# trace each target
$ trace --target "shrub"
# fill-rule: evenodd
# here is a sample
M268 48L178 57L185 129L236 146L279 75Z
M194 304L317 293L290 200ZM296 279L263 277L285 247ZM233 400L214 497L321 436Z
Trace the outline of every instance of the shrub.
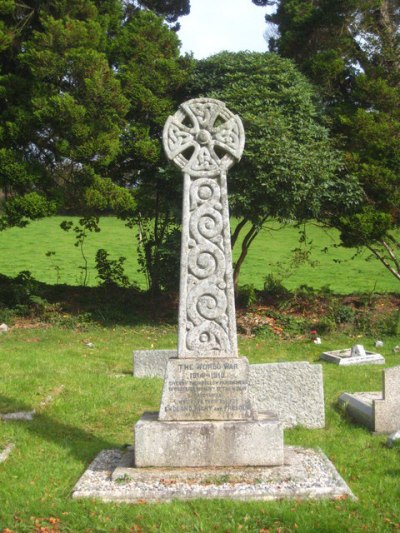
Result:
M125 287L129 286L129 280L124 271L124 263L126 259L124 256L114 260L108 259L109 253L103 249L99 249L96 254L95 263L96 269L98 273L97 278L101 279L101 284L105 286L120 286Z
M253 284L248 284L238 287L236 294L236 298L238 306L246 308L256 303L258 299L256 290Z

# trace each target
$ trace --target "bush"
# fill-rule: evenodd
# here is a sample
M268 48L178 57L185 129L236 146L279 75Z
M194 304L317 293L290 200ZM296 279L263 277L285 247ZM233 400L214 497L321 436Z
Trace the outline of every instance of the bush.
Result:
M109 253L103 249L98 249L95 259L96 269L98 273L97 278L101 279L101 284L105 286L120 286L125 287L129 286L129 280L124 271L124 263L126 259L124 256L114 260L108 259Z
M38 293L38 282L34 279L29 271L22 271L14 278L9 278L5 276L0 276L0 306L7 308L14 308L17 306L33 304L32 298Z
M238 306L246 308L256 303L258 299L257 295L256 290L253 284L247 284L242 286L238 287L236 294L236 298Z
M289 290L283 285L282 280L278 278L272 274L268 274L265 279L264 284L264 291L270 296L282 298L288 298L291 294Z
M329 310L328 317L332 319L336 324L353 324L355 317L355 310L351 307L335 302Z

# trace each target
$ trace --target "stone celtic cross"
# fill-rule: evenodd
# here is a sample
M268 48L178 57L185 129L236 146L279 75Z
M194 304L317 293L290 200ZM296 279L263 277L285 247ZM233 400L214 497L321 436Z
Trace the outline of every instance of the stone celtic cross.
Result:
M237 345L229 219L227 192L227 170L240 159L244 146L244 131L240 118L227 109L223 102L208 98L198 98L183 103L175 114L167 119L163 134L163 143L167 155L183 172L184 178L180 292L178 358L189 358L238 357Z

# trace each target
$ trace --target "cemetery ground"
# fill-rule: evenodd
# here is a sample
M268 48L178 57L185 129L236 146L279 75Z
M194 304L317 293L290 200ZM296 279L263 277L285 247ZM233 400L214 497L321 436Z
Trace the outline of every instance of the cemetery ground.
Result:
M165 504L108 504L90 500L71 500L71 489L92 460L100 450L123 447L132 443L132 428L143 412L158 410L162 381L156 378L138 379L132 377L131 350L145 347L174 348L176 340L176 325L150 323L133 326L103 327L99 325L76 322L72 328L22 322L1 337L1 362L0 413L36 410L32 421L1 421L0 449L13 442L16 447L0 468L0 525L3 531L35 531L45 533L53 531L252 531L392 531L400 527L399 448L385 448L386 436L374 436L367 429L353 424L336 406L337 397L344 391L363 390L380 390L382 365L343 368L323 362L326 414L326 428L317 430L295 429L285 431L285 443L323 449L359 500L251 502L236 502L227 500L176 502ZM269 338L239 335L240 351L248 357L251 363L305 360L317 362L322 347L313 344L308 337L286 340L277 336ZM381 349L388 367L398 364L399 354L393 353L396 337L384 337L385 346ZM323 349L331 349L349 344L349 336L335 333L324 338ZM373 338L356 336L350 342L363 342L368 349L373 349ZM221 483L227 480L209 479Z
M144 293L134 288L79 287L79 255L75 256L72 236L55 230L50 220L37 222L25 230L11 230L0 236L3 250L7 248L7 239L14 238L14 250L2 255L0 272L13 277L21 270L30 270L42 283L31 281L18 283L12 278L1 278L3 295L19 295L23 300L12 309L1 309L0 321L11 325L9 332L0 335L0 413L35 412L32 420L0 420L0 453L9 444L15 445L5 462L0 464L0 532L33 532L216 531L281 531L393 531L400 528L400 448L386 448L386 436L376 435L352 422L336 405L341 392L380 390L382 365L340 367L323 362L326 428L315 430L300 428L285 430L285 444L321 449L333 463L358 499L303 501L244 502L225 500L198 500L157 504L110 504L92 500L72 500L71 494L73 486L95 456L103 449L120 448L132 444L134 425L144 411L158 411L163 380L152 378L139 379L132 376L132 351L136 349L172 349L176 347L177 295L168 295L153 301ZM400 353L393 350L400 343L397 286L381 268L360 258L350 262L352 251L331 250L341 262L315 268L305 265L295 271L285 285L291 289L301 284L295 280L302 268L301 282L307 287L289 292L270 279L267 292L260 291L263 279L258 270L281 260L274 251L280 246L270 246L260 236L242 283L249 286L239 292L238 328L240 354L248 357L250 363L289 361L319 362L320 352L362 343L367 350L375 351L374 344L378 338L385 343L380 350L388 367L400 364ZM116 220L106 219L112 239L103 237L113 256L126 255L127 236L118 234ZM285 242L286 250L295 246L297 230L289 227ZM314 345L309 330L317 330L324 344ZM92 235L88 237L88 256L103 244L90 242ZM230 482L215 475L209 483ZM362 269L375 269L358 276L352 269ZM51 261L60 258L64 252L57 271ZM57 246L56 255L48 257L44 254ZM92 269L91 284L96 285L95 273ZM319 236L318 249L322 248L323 236ZM67 247L60 242L63 238L69 238ZM332 289L316 290L328 284ZM318 260L328 257L322 251ZM393 294L380 295L383 289Z

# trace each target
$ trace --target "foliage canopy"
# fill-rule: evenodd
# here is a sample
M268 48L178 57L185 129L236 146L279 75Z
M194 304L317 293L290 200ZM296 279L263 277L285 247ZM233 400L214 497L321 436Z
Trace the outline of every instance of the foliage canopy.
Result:
M350 246L366 246L384 265L400 281L399 239L400 217L400 0L270 0L257 2L264 5L274 5L277 9L274 15L266 15L267 22L278 29L278 34L270 39L270 47L284 56L293 58L300 68L317 86L331 119L331 127L346 152L346 160L353 174L357 176L364 193L364 200L352 217L341 217L330 221L342 231L343 243Z
M315 102L313 88L291 61L270 53L241 52L237 53L223 52L197 63L192 81L191 94L219 98L243 120L246 136L246 144L242 161L231 169L229 185L231 195L230 210L240 221L233 236L233 245L246 224L251 223L243 240L242 253L237 263L235 273L236 279L249 246L265 222L271 217L283 221L293 220L302 221L313 218L323 218L337 211L339 205L341 211L352 208L357 201L357 190L351 178L344 173L340 154L333 148L326 129L321 123Z

